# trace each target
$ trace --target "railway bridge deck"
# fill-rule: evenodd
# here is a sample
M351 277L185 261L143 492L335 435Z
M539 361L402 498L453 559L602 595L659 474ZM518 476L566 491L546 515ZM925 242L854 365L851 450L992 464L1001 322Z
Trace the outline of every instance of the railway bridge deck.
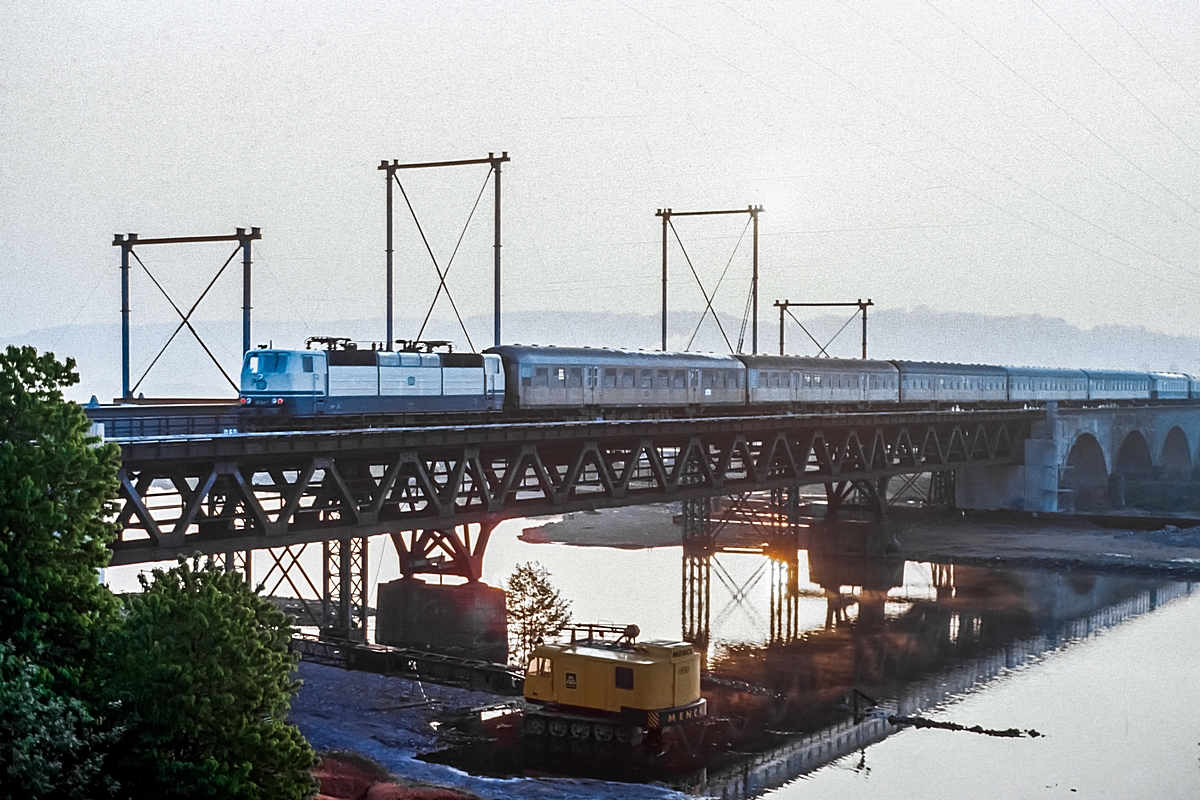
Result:
M115 565L160 560L193 553L216 554L387 534L395 541L405 575L430 570L476 579L489 530L502 519L816 484L851 485L868 492L873 482L903 474L946 471L967 464L1019 465L1031 425L1045 414L1037 409L1011 409L710 417L694 419L518 423L295 432L116 438L121 448L119 538L114 547Z

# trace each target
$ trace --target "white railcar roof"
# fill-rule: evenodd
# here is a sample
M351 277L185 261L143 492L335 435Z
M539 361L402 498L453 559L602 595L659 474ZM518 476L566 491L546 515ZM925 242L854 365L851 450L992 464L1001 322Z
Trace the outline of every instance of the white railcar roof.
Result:
M780 370L801 369L815 371L832 371L861 372L865 371L884 372L895 375L898 371L895 365L888 361L874 360L821 358L813 357L758 354L760 355L740 355L735 357L748 367L756 369L775 369Z
M1090 380L1148 380L1150 375L1144 372L1128 371L1102 370L1084 370Z
M935 375L991 376L1006 377L1008 373L1005 368L992 365L893 360L889 363L893 364L902 372L912 374Z
M553 366L611 366L657 368L677 368L742 369L742 363L732 356L689 352L636 351L602 348L511 345L502 345L486 349L484 353L494 353L520 363Z
M1023 367L1008 366L1004 367L1010 377L1036 377L1086 379L1088 375L1082 370L1076 369L1033 367Z

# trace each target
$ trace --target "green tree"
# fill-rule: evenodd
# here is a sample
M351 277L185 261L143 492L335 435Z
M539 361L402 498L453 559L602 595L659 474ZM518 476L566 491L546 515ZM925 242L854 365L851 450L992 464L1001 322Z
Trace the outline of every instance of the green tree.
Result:
M0 795L25 798L89 798L111 795L117 787L103 772L104 753L120 733L97 724L86 703L76 698L58 694L53 689L46 670L13 654L8 646L0 644Z
M530 562L518 566L508 579L506 586L506 602L512 663L523 666L528 660L533 649L546 637L556 635L571 621L570 602L562 598L559 590L552 586L548 572L539 562Z
M98 570L108 563L115 526L105 521L116 493L119 449L88 435L90 423L79 406L64 399L61 390L79 381L72 358L63 363L32 348L8 346L0 355L0 795L30 798L103 796L115 788L103 773L104 753L119 733L96 719L88 677L98 641L117 620L115 598L98 581Z
M88 435L90 423L80 407L62 397L62 389L79 381L72 358L61 364L50 353L39 355L34 348L9 346L0 357L0 642L7 643L14 657L33 660L45 667L58 682L76 683L82 676L98 635L115 620L116 603L110 592L98 582L98 570L108 563L116 526L107 521L116 492L120 451L115 445L99 446L99 440Z
M291 678L298 657L287 649L292 631L289 619L247 585L238 573L181 562L171 570L154 570L152 582L142 577L143 592L126 598L124 623L112 634L102 672L107 698L121 705L126 734L113 755L112 771L124 790L137 797L304 798L316 788L310 773L315 754L297 728L286 720L287 708L298 686Z

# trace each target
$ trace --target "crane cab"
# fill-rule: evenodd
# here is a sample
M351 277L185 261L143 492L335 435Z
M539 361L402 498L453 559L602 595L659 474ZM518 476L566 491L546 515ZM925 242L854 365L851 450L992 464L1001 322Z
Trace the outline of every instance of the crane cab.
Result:
M659 641L636 642L627 634L614 641L598 635L601 626L586 626L586 636L578 636L579 629L573 630L570 642L541 645L534 650L527 668L524 690L525 700L571 717L589 716L651 730L680 724L706 715L706 702L700 694L700 657L689 642ZM636 626L614 630L637 631Z

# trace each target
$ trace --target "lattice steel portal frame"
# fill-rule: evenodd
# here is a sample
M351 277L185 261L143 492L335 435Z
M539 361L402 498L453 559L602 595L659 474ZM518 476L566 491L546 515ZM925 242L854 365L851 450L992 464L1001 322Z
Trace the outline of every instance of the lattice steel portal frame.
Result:
M875 480L897 474L951 469L959 464L1019 464L1030 423L1043 413L1034 409L968 411L920 411L657 420L531 423L216 436L121 441L119 538L114 547L114 565L164 560L195 553L212 554L407 532L439 532L403 542L411 554L445 544L454 572L476 576L491 526L502 519L610 507L674 501L806 485ZM409 574L447 572L446 564L420 563L411 561ZM471 540L466 526L482 525Z
M262 238L260 227L252 227L248 234L245 228L237 228L234 235L140 238L137 233L115 234L111 245L121 247L122 339L122 399L132 399L132 391L130 383L130 256L134 254L135 247L151 245L226 242L236 242L243 256L243 296L242 349L243 353L251 348L251 268L252 262L251 243ZM160 289L182 319L176 334L185 325L190 329L207 353L208 349L189 322L191 315L207 293L207 288L186 315L159 284ZM158 282L151 274L151 278L158 286ZM217 276L224 270L223 265ZM209 356L216 360L209 351Z

